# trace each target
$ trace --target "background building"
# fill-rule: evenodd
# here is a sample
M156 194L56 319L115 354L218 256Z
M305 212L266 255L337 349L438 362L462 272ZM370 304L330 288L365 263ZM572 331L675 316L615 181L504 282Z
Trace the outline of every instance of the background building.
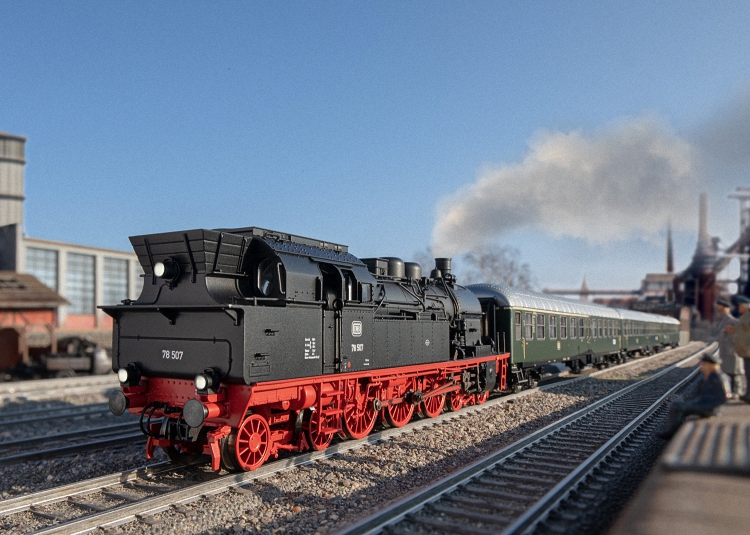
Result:
M13 272L32 275L68 303L57 306L57 337L72 334L82 334L110 347L112 320L95 307L105 304L116 304L125 299L136 299L140 293L142 284L142 269L134 253L99 248L27 237L23 232L24 212L24 175L26 138L0 131L0 271ZM51 345L51 340L38 340L39 344Z

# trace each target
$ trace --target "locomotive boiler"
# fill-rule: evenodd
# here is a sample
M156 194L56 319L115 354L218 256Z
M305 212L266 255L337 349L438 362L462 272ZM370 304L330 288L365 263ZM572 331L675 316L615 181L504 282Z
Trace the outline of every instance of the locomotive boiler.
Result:
M101 308L114 319L113 366L123 387L110 398L110 409L116 415L129 411L140 415L149 457L160 446L174 462L188 463L209 454L214 469L253 470L280 452L327 448L336 434L359 439L370 433L378 420L399 428L410 421L416 410L424 417L436 417L446 407L456 411L466 404L483 403L492 389L505 389L509 354L499 353L497 332L490 332L477 295L457 284L450 270L450 259L439 259L430 276L423 276L420 265L393 258L358 259L345 246L252 227L227 230L193 230L130 237L144 271L144 286L139 299Z

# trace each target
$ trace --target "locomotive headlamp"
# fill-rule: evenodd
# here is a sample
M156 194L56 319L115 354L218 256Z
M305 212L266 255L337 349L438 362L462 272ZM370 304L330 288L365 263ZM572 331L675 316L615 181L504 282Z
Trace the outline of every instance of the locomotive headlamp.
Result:
M118 379L121 383L126 383L128 380L128 370L125 368L120 368L118 372L117 371Z
M178 262L172 257L168 257L162 262L158 262L154 265L153 272L155 276L167 280L173 280L177 278L180 270Z
M207 368L201 373L195 376L194 383L196 390L200 393L215 393L220 383L219 373L215 370L211 368Z
M205 390L208 385L208 379L205 375L201 374L198 374L195 378L194 382L195 384L196 390Z
M125 367L119 369L117 373L118 379L123 386L135 386L139 384L141 378L141 374L139 369L134 363L130 363Z

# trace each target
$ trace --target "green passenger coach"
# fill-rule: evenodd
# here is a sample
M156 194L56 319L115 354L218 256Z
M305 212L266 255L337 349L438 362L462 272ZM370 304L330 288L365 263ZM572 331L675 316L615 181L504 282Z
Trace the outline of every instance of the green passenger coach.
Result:
M679 340L679 321L669 317L612 308L597 304L581 302L495 284L475 284L468 287L479 299L485 314L484 335L493 338L498 350L511 353L512 373L511 381L518 388L524 385L532 386L540 379L543 365L560 362L565 363L574 373L589 365L602 367L614 362L621 362L629 356L657 351L666 346L676 346Z

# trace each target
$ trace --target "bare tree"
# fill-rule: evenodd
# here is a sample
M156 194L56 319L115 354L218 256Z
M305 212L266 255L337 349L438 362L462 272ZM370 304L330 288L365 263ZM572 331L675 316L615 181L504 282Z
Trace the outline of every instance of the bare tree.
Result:
M521 263L520 253L516 248L495 245L487 247L481 250L468 253L462 257L466 266L462 279L462 284L481 283L496 283L519 288L531 290L537 285L528 263Z

